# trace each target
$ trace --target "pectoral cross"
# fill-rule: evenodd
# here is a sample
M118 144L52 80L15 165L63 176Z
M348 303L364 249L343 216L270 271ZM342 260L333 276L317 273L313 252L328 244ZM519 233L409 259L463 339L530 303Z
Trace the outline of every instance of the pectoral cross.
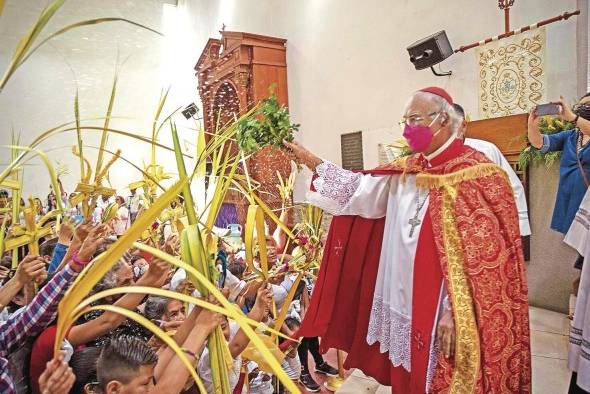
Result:
M414 217L409 219L408 221L408 225L409 224L412 226L410 231L409 236L412 237L414 232L415 228L421 224L421 221L418 217L419 212L417 211Z
M427 198L428 200L429 191L426 195L423 201L421 202L420 203L419 198L420 194L418 190L415 195L416 210L415 213L414 217L409 219L408 222L412 227L411 228L409 235L411 237L413 236L415 228L421 224L421 219L419 219L419 215L422 208L426 202Z

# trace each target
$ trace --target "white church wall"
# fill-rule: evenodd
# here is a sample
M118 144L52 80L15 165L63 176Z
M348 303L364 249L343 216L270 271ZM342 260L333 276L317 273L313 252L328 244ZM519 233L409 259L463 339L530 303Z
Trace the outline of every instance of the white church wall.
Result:
M66 2L45 29L45 35L69 24L87 19L115 16L130 19L170 35L166 38L122 22L97 25L73 30L51 41L30 58L16 73L0 95L0 142L9 143L12 128L21 134L21 143L27 144L44 130L74 120L73 102L76 88L75 77L78 82L81 118L89 119L105 115L118 56L119 60L119 81L111 128L129 130L144 136L151 135L151 124L162 88L170 84L174 85L163 113L168 115L175 107L195 101L197 84L192 70L196 50L178 51L176 47L178 32L173 30L178 21L164 10L173 1L153 0L131 1L107 0L77 0ZM11 1L6 2L4 13L0 18L0 66L3 70L12 54L20 37L25 34L48 1L43 0ZM71 191L78 179L79 164L70 152L76 135L71 132L51 138L40 146L54 160L62 160L72 173L63 177L66 188ZM143 162L149 163L150 148L129 138L111 135L108 147L123 148L123 156L141 167ZM25 169L25 197L30 193L46 195L49 187L44 169L38 160L34 160ZM117 188L124 188L129 183L141 178L141 174L120 160L111 171L111 182ZM176 171L173 154L159 151L158 158L170 171ZM100 137L95 133L84 133L84 143L97 147ZM88 148L85 153L94 165L96 150ZM170 144L169 132L165 130L160 137L163 143ZM0 154L2 165L8 161L8 151L3 150ZM101 120L84 122L100 126ZM193 138L186 132L182 133L187 138Z
M244 31L287 38L290 111L297 122L302 124L298 139L317 154L336 163L340 162L339 140L342 133L363 130L364 163L366 168L376 166L378 157L377 148L379 143L392 141L402 136L398 124L407 96L417 88L437 84L447 89L474 120L478 118L476 55L474 50L453 56L441 64L442 69L454 71L451 77L436 77L429 70L415 71L408 59L406 46L417 40L444 28L454 48L504 32L504 17L495 2L462 0L450 2L428 1L333 0L284 2L239 0L213 1L192 0L195 20L199 11L208 10L215 31L224 23L229 30ZM548 227L557 181L556 171L533 169L531 187L531 214L534 233L532 240L532 261L529 267L530 300L532 304L566 312L573 271L570 262L572 253ZM579 28L577 18L547 26L547 41L545 70L547 74L547 97L552 100L562 94L571 100L578 96L579 67L584 67L585 53L580 53L584 60L578 62L578 42L587 43L587 36ZM585 5L587 1L518 0L511 12L511 24L513 28L525 26ZM301 200L307 184L303 177L298 182L297 198Z

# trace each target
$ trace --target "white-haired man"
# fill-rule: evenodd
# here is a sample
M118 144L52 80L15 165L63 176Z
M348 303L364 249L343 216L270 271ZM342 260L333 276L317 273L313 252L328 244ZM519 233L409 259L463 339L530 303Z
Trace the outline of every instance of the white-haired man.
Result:
M285 143L294 153L298 161L316 172L308 201L335 215L327 238L323 261L312 299L299 334L322 337L322 350L332 347L348 351L346 366L359 368L382 383L391 385L394 393L451 392L456 393L530 393L530 350L527 291L517 209L511 187L504 172L481 153L464 145L457 135L462 121L453 109L451 96L441 88L429 87L414 93L406 106L403 120L404 134L414 155L364 174L351 172L322 160L297 144Z

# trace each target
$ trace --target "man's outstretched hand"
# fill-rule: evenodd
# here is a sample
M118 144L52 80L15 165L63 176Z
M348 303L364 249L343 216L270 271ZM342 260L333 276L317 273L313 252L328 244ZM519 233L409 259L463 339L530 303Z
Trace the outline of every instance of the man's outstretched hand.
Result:
M306 166L313 171L318 165L322 163L322 160L305 148L296 142L289 142L285 140L282 144L291 151L294 155L297 162L298 163Z

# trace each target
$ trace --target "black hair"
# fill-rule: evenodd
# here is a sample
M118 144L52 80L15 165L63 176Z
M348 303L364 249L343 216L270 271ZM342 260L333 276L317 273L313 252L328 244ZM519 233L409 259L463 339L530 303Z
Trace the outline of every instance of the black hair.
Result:
M134 264L139 260L144 259L142 256L138 255L133 255L128 259L129 263L133 265Z
M239 279L242 279L244 273L246 268L246 265L242 263L233 261L231 262L230 262L227 268L233 275Z
M53 255L54 250L57 244L58 239L56 238L52 238L42 243L39 248L39 252L40 256L48 256L52 257Z
M123 335L111 339L107 345L103 347L97 362L97 374L99 386L104 391L110 381L117 381L127 384L135 378L141 366L151 366L157 363L158 357L154 350L147 345L142 339L127 335Z
M301 295L302 295L304 290L306 290L306 284L303 280L301 281L300 281L294 295L294 300L300 299Z
M73 394L85 394L84 388L86 384L89 384L97 382L97 361L101 353L101 349L97 347L89 347L74 353L69 363L75 375L76 379L71 392Z
M284 322L290 330L292 330L300 326L301 324L301 323L297 318L290 316L285 319Z
M9 256L3 256L0 261L0 265L6 268L10 268L9 269L12 267L12 258Z

